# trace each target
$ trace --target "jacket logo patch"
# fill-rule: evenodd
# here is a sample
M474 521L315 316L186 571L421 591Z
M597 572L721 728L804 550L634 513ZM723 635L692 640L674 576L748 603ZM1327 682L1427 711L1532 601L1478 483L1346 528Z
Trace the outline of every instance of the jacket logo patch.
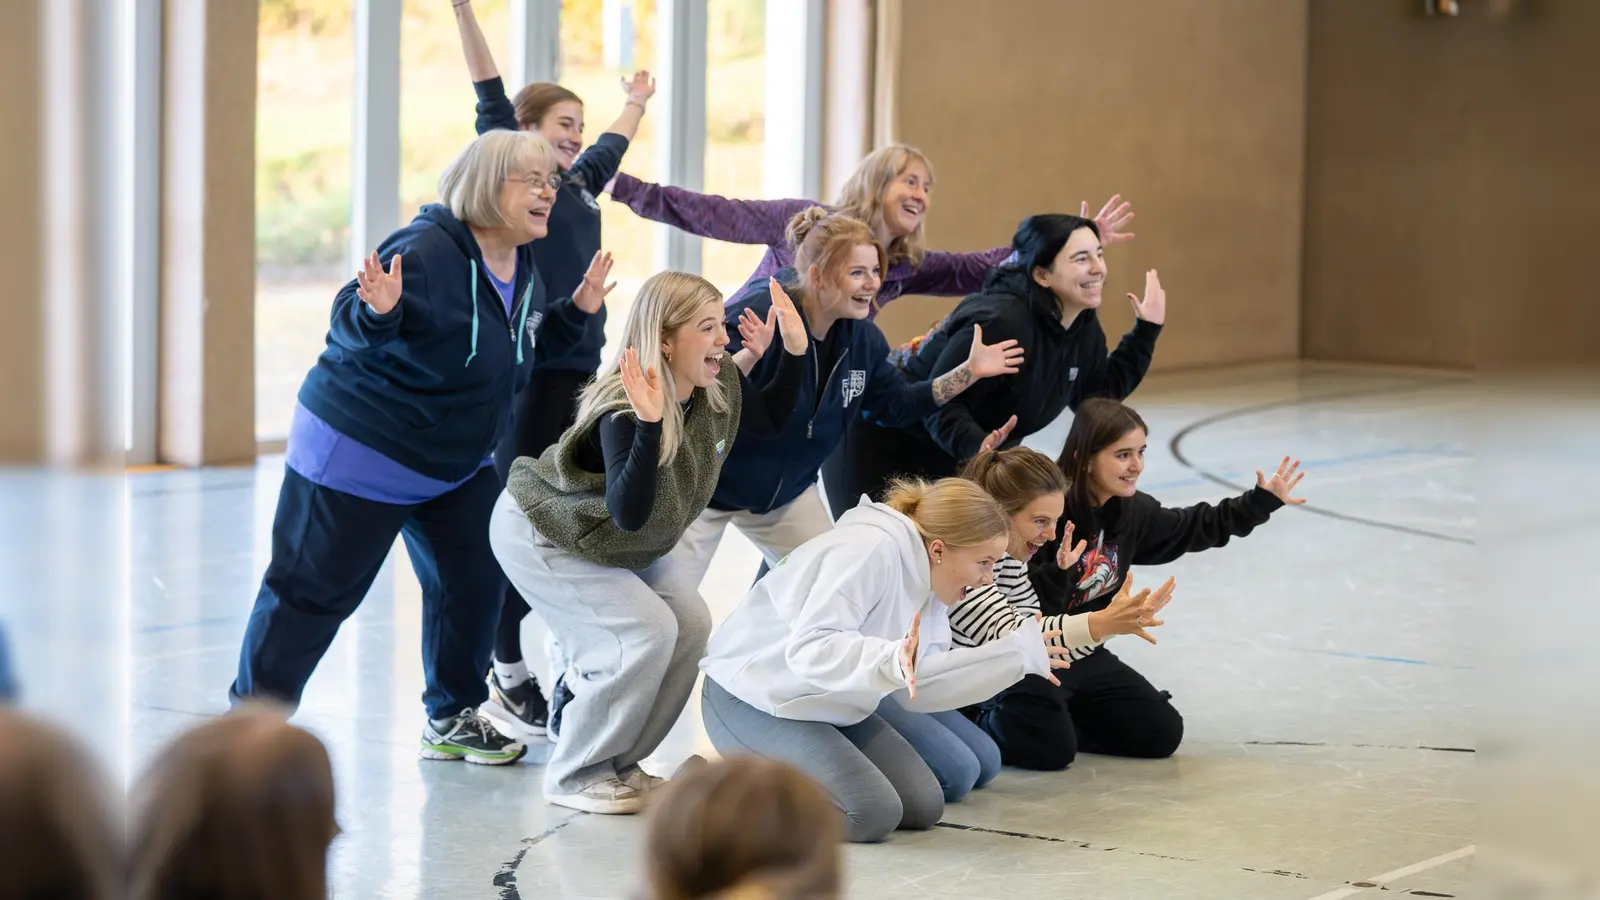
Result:
M537 331L545 314L541 311L533 311L528 313L526 320L525 330L529 348L536 347L537 337Z
M719 459L722 455L726 447L726 439L718 440L715 446L715 454Z
M843 405L848 408L852 401L864 393L866 381L866 371L853 369L847 372L846 376L842 379L841 384L843 395Z

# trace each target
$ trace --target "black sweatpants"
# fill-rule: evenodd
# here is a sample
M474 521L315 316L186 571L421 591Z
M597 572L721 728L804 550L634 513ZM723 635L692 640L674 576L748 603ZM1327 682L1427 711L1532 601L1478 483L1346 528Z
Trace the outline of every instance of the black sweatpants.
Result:
M563 370L534 370L526 389L517 397L513 428L496 450L495 461L503 485L508 478L511 466L516 458L525 456L538 458L549 447L558 442L563 433L575 423L578 397L584 385L593 377L593 373ZM531 611L526 601L508 580L494 640L494 659L504 664L522 661L521 623Z
M272 529L272 554L245 632L236 679L230 693L235 697L268 697L297 707L305 686L341 626L362 602L398 535L403 537L422 590L422 654L426 683L423 701L431 718L444 719L479 705L487 698L486 671L505 580L490 546L488 524L502 487L494 471L486 466L467 482L441 497L415 506L375 502L314 484L292 469L286 469Z
M1037 770L1061 770L1070 765L1079 751L1107 755L1142 758L1164 758L1174 754L1183 737L1183 720L1166 693L1155 689L1145 678L1104 647L1055 674L1062 685L1054 686L1042 677L1031 675L981 706L977 722L1000 746L1003 764Z
M830 513L835 521L845 512L855 507L863 494L879 502L895 477L906 476L931 480L956 475L960 465L925 435L877 425L856 417L851 423L841 444L824 462L821 475Z

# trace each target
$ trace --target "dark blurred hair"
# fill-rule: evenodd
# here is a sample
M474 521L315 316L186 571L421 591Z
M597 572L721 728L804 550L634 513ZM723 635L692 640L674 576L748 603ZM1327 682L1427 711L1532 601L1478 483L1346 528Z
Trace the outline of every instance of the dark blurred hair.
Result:
M1085 227L1100 238L1098 227L1092 220L1073 215L1050 213L1031 216L1022 221L1014 235L1012 245L1017 260L1007 267L1020 270L1026 277L1031 299L1058 308L1060 303L1051 292L1033 280L1033 273L1036 268L1050 269L1058 255L1073 233Z
M123 850L110 785L81 746L64 733L16 710L0 708L0 900L110 900L121 897Z
M322 743L306 731L288 724L286 712L253 702L184 733L159 752L155 765L139 782L128 896L133 900L320 900L327 897L326 855L338 829L334 816L334 786L330 760Z

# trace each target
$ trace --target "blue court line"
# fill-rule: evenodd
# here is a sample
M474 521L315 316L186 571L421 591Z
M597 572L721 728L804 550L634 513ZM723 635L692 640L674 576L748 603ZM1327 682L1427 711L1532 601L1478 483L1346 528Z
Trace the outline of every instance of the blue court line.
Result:
M1363 660L1464 670L1471 670L1475 667L1453 664L1432 662L1432 661L1401 657L1367 654L1344 651L1322 650L1302 650L1301 652Z
M178 623L148 626L138 629L135 633L143 635L214 625L234 624L248 618L248 614L243 616L237 615L201 619Z

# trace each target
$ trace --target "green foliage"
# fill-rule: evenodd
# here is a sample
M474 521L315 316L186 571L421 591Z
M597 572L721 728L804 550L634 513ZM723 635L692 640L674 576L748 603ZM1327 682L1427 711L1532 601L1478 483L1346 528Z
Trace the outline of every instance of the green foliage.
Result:
M260 30L267 35L297 31L303 31L318 35L342 29L348 30L353 19L354 11L352 0L260 0Z

